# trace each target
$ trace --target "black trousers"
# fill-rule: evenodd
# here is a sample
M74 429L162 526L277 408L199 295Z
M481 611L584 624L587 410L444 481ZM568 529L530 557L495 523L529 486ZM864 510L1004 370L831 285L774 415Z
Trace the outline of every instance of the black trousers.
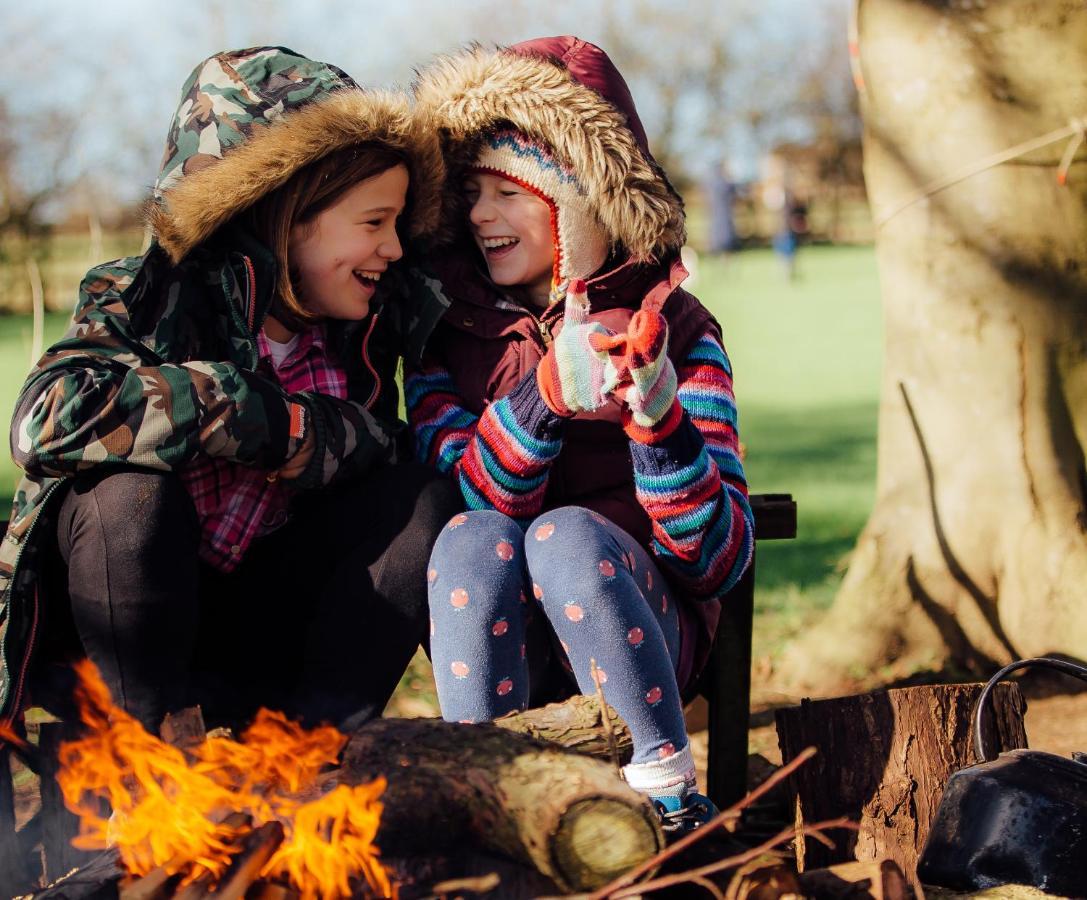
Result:
M240 726L261 706L282 710L310 725L327 722L349 728L381 713L417 647L427 639L428 617L425 570L433 541L447 519L462 507L454 486L419 464L382 467L357 480L295 497L289 522L279 530L255 541L236 571L225 575L198 560L199 526L193 505L180 480L171 475L132 469L74 477L57 517L55 551L60 560L47 583L43 650L54 659L81 650L98 666L117 703L154 730L167 712L199 702L209 724Z

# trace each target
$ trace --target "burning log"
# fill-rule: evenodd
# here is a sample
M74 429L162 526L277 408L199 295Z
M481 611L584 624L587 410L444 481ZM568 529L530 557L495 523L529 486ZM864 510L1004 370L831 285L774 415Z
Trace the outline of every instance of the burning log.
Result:
M262 710L240 738L204 733L199 711L189 711L169 720L162 731L185 750L147 733L136 720L114 706L100 677L86 664L79 664L76 696L84 728L79 738L60 747L58 781L68 807L80 813L79 847L98 850L113 840L124 869L133 876L121 886L124 900L244 896L260 878L296 889L303 897L392 896L394 891L383 859L431 856L445 848L453 861L480 851L503 855L538 872L561 889L591 889L651 857L664 845L658 819L649 802L623 783L615 767L510 729L530 730L614 754L592 727L600 712L582 702L505 722L506 727L460 725L434 720L383 720L366 724L350 737L328 727L306 730L277 713ZM443 872L443 878L486 873L459 872L455 864Z
M207 733L200 706L183 709L175 713L171 713L166 715L159 729L161 738L168 743L182 750L189 750L202 744L207 739Z
M297 892L290 888L282 885L265 882L259 882L245 895L250 900L297 900L300 896Z
M384 777L387 781L377 842L385 855L412 855L428 848L441 850L463 841L532 865L565 890L590 891L653 856L664 844L657 817L646 799L623 783L612 766L491 725L462 725L434 720L386 720L373 721L354 732L344 751L339 781L348 784Z
M242 850L233 859L230 867L216 885L210 878L204 878L177 893L176 900L200 900L213 896L218 900L242 900L249 889L260 876L262 870L282 843L285 835L284 826L278 822L268 822L244 836ZM122 892L119 900L129 900L128 894Z
M141 878L128 880L122 883L119 895L124 900L165 900L175 892L176 886L181 877L179 873L172 876L165 866L159 866Z
M225 872L216 891L218 896L232 884L236 884L233 896L243 896L245 891L259 876L260 870L283 840L284 830L279 822L270 822L255 830L248 830L252 824L250 817L240 813L231 813L220 823L237 833L238 851L233 855L229 869ZM216 883L207 870L190 884L178 889L178 884L182 879L180 868L184 860L176 857L166 863L156 867L142 877L127 879L120 885L119 900L165 900L170 897L179 900L192 900L206 896Z
M792 776L790 783L804 821L844 816L861 823L857 837L832 851L812 844L806 848L807 864L824 865L855 860L889 858L898 864L907 878L916 883L916 864L950 773L977 762L971 738L971 715L983 685L961 684L901 688L829 700L803 701L800 706L776 710L775 717L783 761L788 762L805 747L814 746L819 751L813 762ZM1027 746L1022 716L1026 705L1016 684L1001 684L992 695L990 726L994 745L1004 750Z

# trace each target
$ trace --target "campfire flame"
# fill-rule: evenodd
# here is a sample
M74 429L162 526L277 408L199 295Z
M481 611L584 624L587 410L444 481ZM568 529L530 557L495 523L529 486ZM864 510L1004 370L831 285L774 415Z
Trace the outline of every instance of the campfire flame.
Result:
M396 897L395 889L380 862L375 840L381 816L384 779L358 786L341 785L313 800L299 794L315 792L321 768L335 763L348 738L330 726L306 731L279 713L261 710L239 741L215 736L185 752L146 732L139 722L113 704L108 689L91 662L77 663L79 681L76 696L87 736L61 746L58 778L67 806L81 818L80 834L73 843L80 848L96 850L115 844L126 870L139 877L160 866L170 874L183 874L183 885L209 876L214 882L225 873L240 846L240 837L267 822L282 822L286 838L260 872L262 877L286 880L306 898L350 897L352 878L362 878L378 897ZM252 822L241 828L223 821L231 813L245 813Z

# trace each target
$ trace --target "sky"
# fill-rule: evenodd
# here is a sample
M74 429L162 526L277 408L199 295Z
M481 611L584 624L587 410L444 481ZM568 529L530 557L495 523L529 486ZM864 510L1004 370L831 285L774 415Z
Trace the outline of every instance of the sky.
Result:
M388 86L409 84L415 66L474 41L504 44L542 35L573 33L608 48L609 36L619 34L645 51L647 70L670 71L679 57L696 68L708 33L725 35L734 61L733 87L740 98L752 71L776 55L780 62L809 43L810 35L827 25L829 11L841 12L850 0L534 0L481 0L474 2L308 0L304 3L275 0L8 0L0 14L0 103L38 128L46 111L72 129L72 142L59 165L68 171L91 171L126 197L142 195L153 181L163 140L185 76L205 56L229 48L275 43L340 66L362 84ZM678 98L680 146L700 167L723 154L748 167L756 149L742 127L733 127L722 149L697 145L697 122L709 114L692 96ZM28 127L18 133L24 178L31 183L53 164L48 145ZM665 112L652 95L653 84L627 76L651 137Z

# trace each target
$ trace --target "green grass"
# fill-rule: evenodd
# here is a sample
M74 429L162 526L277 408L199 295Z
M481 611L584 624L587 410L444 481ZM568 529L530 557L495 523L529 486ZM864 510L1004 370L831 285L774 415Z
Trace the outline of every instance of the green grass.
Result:
M31 367L32 320L30 316L18 315L0 315L0 419L3 423L5 436L10 422L19 390ZM0 503L2 507L1 518L7 518L19 472L6 448L0 455ZM61 337L68 323L69 315L60 313L48 313L45 320L45 347Z
M798 538L794 541L760 544L757 572L755 656L772 654L807 621L830 604L841 578L841 565L865 521L874 500L876 423L882 350L880 305L874 253L870 247L817 247L801 251L798 280L787 283L770 251L750 251L727 260L703 260L694 291L720 320L734 370L742 439L747 451L745 467L753 493L789 492L798 502Z
M787 283L769 251L749 251L726 260L703 258L693 290L720 320L735 373L742 439L747 449L746 468L753 492L791 492L799 505L799 533L796 541L764 543L760 548L757 578L756 655L772 654L814 614L828 606L841 579L840 565L865 521L874 499L876 418L881 360L880 307L873 249L867 247L817 247L801 251L798 281ZM26 316L0 317L0 408L6 422L29 364L30 320ZM7 504L17 476L7 453L0 456L0 498ZM47 320L46 343L62 334L67 316L52 313Z

